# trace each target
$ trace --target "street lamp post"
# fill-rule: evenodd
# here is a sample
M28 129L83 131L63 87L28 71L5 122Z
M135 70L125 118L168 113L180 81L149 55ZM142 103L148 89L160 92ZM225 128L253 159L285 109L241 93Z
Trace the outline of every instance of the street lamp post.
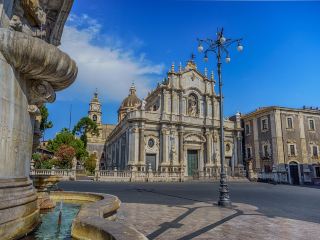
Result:
M208 62L208 53L212 52L216 55L217 61L217 67L219 86L219 91L220 99L219 104L220 112L219 110L220 116L220 164L221 162L220 179L219 198L218 205L220 206L227 207L231 206L231 202L229 194L229 190L226 179L226 174L224 164L225 159L224 140L224 129L223 106L222 80L221 73L221 64L222 66L221 58L222 54L226 55L225 60L228 64L231 60L228 49L228 47L237 42L237 49L240 53L243 49L243 47L241 44L241 39L231 39L223 37L223 28L217 31L217 39L198 39L198 52L204 52L204 60ZM205 43L205 47L203 46Z

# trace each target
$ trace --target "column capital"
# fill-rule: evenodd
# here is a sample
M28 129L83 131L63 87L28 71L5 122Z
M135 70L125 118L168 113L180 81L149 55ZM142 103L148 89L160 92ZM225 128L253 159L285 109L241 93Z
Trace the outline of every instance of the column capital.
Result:
M161 131L162 134L167 135L169 134L169 132L168 128L162 128Z
M205 133L206 137L208 135L213 135L213 130L212 130L208 128L206 128Z
M140 129L136 127L132 127L130 130L131 133L137 133L139 130Z
M141 122L139 128L140 130L144 130L145 128L145 123Z

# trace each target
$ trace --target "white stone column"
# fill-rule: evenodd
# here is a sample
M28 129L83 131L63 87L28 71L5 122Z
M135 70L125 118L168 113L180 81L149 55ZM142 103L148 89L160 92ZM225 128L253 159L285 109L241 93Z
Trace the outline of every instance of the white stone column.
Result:
M138 164L139 142L139 135L138 131L139 131L137 124L136 123L131 127L130 132L130 145L129 160L130 164L128 165L136 165Z
M165 90L163 90L163 97L165 99L163 99L164 104L163 108L164 114L167 114L168 112L168 92Z
M221 167L219 166L221 166L220 157L220 137L219 132L215 132L215 139L214 143L215 159L216 157L214 165L217 166Z
M238 160L239 154L238 156L239 145L238 147L239 143L238 138L237 132L233 139L234 143L233 148L233 153L234 159L233 163L234 161L234 166L237 166L238 164L239 158Z
M130 130L127 130L125 134L126 136L126 142L125 142L127 147L125 149L125 156L126 168L129 164L129 154L131 146L130 141Z
M211 113L212 121L215 122L213 121L216 116L215 115L215 100L214 95L212 95L211 100L211 105L212 109Z
M172 105L171 103L172 107L172 114L178 114L178 109L179 111L178 104L178 96L176 92L174 91L172 91Z
M199 163L198 167L199 165L198 169L200 172L201 176L203 176L204 166L205 166L204 163L205 159L204 158L204 142L203 144L202 142L201 147L199 150Z
M209 110L210 104L209 105L210 101L210 98L207 94L205 97L205 104L206 102L205 107L206 105L205 114L206 112L205 116L206 118L210 118L209 114Z
M122 137L120 137L118 142L119 150L118 148L119 154L118 152L119 156L119 170L122 170L124 169L121 169L122 161L122 154L121 150L122 142Z
M182 97L183 99L182 92L179 92L178 96L179 100L179 104L178 109L179 109L178 113L181 117L183 110L183 104Z
M242 143L243 137L242 139L242 134L239 130L237 133L237 151L238 159L237 164L241 166L243 166L243 150Z
M182 127L180 127L179 132L179 157L178 155L180 165L183 165L184 163L184 145L183 147L184 143L183 145L184 138L183 140L184 136L184 128Z
M206 159L207 157L206 161L206 165L208 166L210 165L211 167L212 163L212 135L210 128L206 133Z
M169 149L168 138L169 132L166 126L163 126L161 130L161 140L162 148L161 146L162 155L161 166L168 166L169 164Z
M139 165L145 165L145 148L144 135L145 127L144 123L141 123L141 125L139 129Z
M187 100L185 96L182 96L182 116L185 115L186 115L186 110Z

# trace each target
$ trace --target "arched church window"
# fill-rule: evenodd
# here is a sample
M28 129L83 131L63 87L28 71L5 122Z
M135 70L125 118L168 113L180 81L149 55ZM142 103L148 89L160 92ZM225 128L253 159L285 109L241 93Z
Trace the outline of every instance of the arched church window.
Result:
M92 119L94 119L92 120L96 122L97 120L97 115L93 115Z
M198 97L194 94L193 93L189 95L188 100L188 115L192 116L194 117L198 115Z

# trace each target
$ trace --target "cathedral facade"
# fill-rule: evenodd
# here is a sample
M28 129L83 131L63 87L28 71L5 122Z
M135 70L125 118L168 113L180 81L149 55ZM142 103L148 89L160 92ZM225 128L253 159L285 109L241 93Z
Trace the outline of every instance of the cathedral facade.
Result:
M135 86L131 86L128 97L124 99L118 111L118 124L114 126L101 124L101 106L97 100L91 101L90 106L89 117L98 123L103 134L99 137L89 137L88 146L89 151L95 151L100 159L100 169L115 170L121 170L163 172L179 172L186 177L195 175L218 176L220 171L219 132L219 98L214 89L215 82L213 74L208 79L207 72L203 74L198 71L194 62L191 59L183 69L181 65L177 71L172 67L164 81L160 84L142 100L137 97ZM232 117L224 120L225 130L225 162L229 175L243 176L242 141L242 133L240 113Z

